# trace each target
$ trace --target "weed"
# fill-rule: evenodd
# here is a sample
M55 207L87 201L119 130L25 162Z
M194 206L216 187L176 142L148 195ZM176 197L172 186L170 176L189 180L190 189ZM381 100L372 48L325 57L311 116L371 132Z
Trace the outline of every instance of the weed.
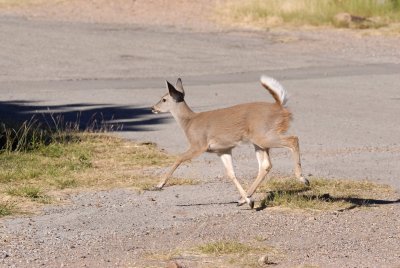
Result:
M57 188L62 190L65 189L70 188L74 188L78 186L78 183L76 179L72 179L58 178L60 179L55 179L55 184Z
M31 186L23 186L21 187L8 189L6 193L12 196L25 197L29 198L33 200L38 199L43 197L42 190L39 188Z
M6 216L11 215L13 214L15 210L15 206L9 203L0 203L0 217L2 217Z
M222 255L231 254L239 254L247 253L253 250L254 250L254 248L250 246L238 242L232 241L216 241L218 242L213 242L205 244L202 245L198 247L198 249L201 253L206 254Z

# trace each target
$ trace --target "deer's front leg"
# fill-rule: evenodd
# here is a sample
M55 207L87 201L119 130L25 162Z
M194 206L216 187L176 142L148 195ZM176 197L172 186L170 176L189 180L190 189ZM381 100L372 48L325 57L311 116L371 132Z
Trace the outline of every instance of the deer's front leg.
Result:
M198 156L206 150L204 150L196 148L190 148L189 150L179 155L177 159L170 170L164 175L159 183L154 189L161 190L166 183L168 179L169 179L180 164L186 161L188 161Z
M219 155L226 169L226 172L229 178L233 181L239 192L244 201L247 202L251 209L253 209L254 205L254 200L251 198L249 198L237 179L234 171L233 168L232 158L231 151L228 151L224 153L220 153Z

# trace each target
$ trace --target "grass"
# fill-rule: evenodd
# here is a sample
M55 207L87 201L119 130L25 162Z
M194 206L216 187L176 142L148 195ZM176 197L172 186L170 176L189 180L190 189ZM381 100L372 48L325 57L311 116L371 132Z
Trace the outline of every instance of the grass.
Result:
M218 242L214 242L203 244L198 247L198 251L204 254L222 255L231 254L243 254L248 253L257 249L259 249L248 245L234 241L216 241Z
M400 0L388 0L384 1L374 0L249 0L247 1L229 1L218 8L219 16L224 20L230 23L236 23L260 27L291 26L324 26L354 28L377 28L400 22ZM340 13L347 13L356 17L350 22L346 23L342 21L336 21L335 16Z
M20 187L11 188L6 191L6 193L10 196L26 198L31 200L32 201L45 204L51 203L51 197L43 193L42 189L32 186L18 186Z
M50 1L42 0L0 0L0 8L3 7L17 7L24 6L24 7L28 6L32 6L44 4L45 3ZM53 0L51 2L63 2L66 0Z
M257 191L267 194L266 198L261 201L261 208L266 207L283 207L295 209L320 210L335 210L350 209L356 207L364 207L383 203L385 199L395 196L394 190L390 186L378 184L366 181L340 180L318 178L314 178L310 180L311 187L307 187L295 180L291 179L273 179L262 185Z
M6 202L1 203L0 201L0 217L8 216L13 214L14 212L14 208L15 210L14 206L9 203L4 203Z
M232 240L219 240L217 241L207 242L191 248L176 248L172 250L162 252L159 251L147 254L146 259L147 259L146 264L150 261L160 261L167 263L171 261L183 259L188 260L195 264L201 263L207 267L259 267L258 260L261 256L267 256L276 260L281 259L283 255L276 249L272 247L265 246L265 243L257 243L260 245L256 245L253 243L245 243ZM160 267L160 263L155 263L155 267ZM267 262L267 264L277 264L272 262Z
M0 200L8 200L16 204L12 212L17 212L19 207L29 209L41 203L48 203L54 200L52 196L64 191L75 191L85 189L107 189L115 187L130 187L142 189L149 188L157 183L158 179L151 176L152 168L168 165L173 161L172 157L161 151L153 143L135 143L102 133L78 132L76 128L50 130L42 127L33 120L22 123L19 127L13 128L1 124L0 133ZM187 184L195 184L195 181L187 179L174 179L170 184L180 185ZM6 211L7 206L2 206L2 210ZM7 215L3 211L0 216Z

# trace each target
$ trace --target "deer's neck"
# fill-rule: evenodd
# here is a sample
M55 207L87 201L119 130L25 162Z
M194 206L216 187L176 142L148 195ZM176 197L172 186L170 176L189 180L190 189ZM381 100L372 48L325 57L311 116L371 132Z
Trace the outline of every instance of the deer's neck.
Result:
M185 132L186 134L186 131L189 125L190 121L195 115L196 113L192 111L185 101L178 103L171 112L172 115L180 126Z

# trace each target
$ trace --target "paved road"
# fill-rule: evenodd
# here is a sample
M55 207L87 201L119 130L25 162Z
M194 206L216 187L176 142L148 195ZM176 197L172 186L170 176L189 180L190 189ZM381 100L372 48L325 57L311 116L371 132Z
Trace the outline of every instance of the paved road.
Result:
M400 60L399 37L356 37L346 32L266 32L236 31L200 33L168 28L150 28L138 25L109 25L26 20L18 17L2 17L0 21L0 117L29 118L35 113L61 112L72 121L79 110L84 123L96 113L98 118L108 120L125 127L119 134L132 139L153 141L173 153L184 151L186 143L176 124L166 115L152 115L148 108L165 92L164 80L182 77L187 93L187 101L197 112L243 102L272 99L258 83L260 74L267 74L280 80L290 93L289 106L296 116L291 131L300 137L303 163L305 174L334 178L366 179L390 184L400 189L400 118ZM182 167L179 172L192 176L214 178L223 174L220 162L214 155L204 155L188 167ZM239 176L250 179L256 172L256 162L251 148L245 146L235 152ZM283 150L275 150L272 155L274 174L290 174L292 166L289 155ZM204 174L204 164L211 162L208 173Z

